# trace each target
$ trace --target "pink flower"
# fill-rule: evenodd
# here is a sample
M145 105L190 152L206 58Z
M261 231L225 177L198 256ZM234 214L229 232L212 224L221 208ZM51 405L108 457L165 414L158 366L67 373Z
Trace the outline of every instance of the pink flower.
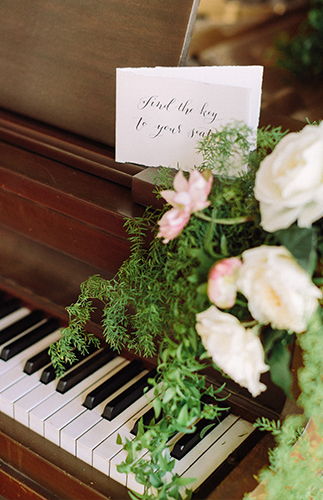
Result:
M194 169L190 174L189 180L186 180L181 170L175 176L173 184L175 190L167 190L161 191L161 194L166 201L174 207L171 210L165 213L158 223L160 230L156 237L164 237L163 243L167 243L171 240L177 237L188 222L192 213L206 208L210 203L207 199L211 189L213 179L210 171L206 170L202 174Z
M224 259L219 261L211 267L208 278L207 293L209 298L213 304L222 309L233 307L236 299L237 291L237 286L236 282L238 277L238 269L242 266L242 261L236 257Z
M186 180L182 171L179 171L176 175L173 183L175 191L171 190L167 190L161 191L161 194L164 199L175 208L183 210L191 214L197 211L202 210L211 204L207 200L207 198L211 189L213 179L210 171L204 170L203 174L194 169L190 174L189 180Z
M175 208L173 208L164 214L158 223L160 227L159 233L156 236L164 238L163 243L167 243L171 240L177 237L181 232L188 222L190 218L190 214L184 210Z

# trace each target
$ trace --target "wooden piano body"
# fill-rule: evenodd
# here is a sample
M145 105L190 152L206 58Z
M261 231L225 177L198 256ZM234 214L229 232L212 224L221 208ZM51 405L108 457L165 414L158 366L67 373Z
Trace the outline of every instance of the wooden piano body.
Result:
M124 218L140 215L145 208L135 202L141 184L136 177L145 167L117 164L114 160L114 124L115 68L119 66L173 66L183 63L192 22L197 5L191 0L174 1L96 0L77 2L73 0L28 0L3 0L0 6L0 287L11 295L20 297L27 305L44 309L48 314L58 316L63 324L68 320L65 308L77 298L80 284L94 273L110 278L129 254L129 246L123 224ZM96 500L129 498L125 488L1 413L0 420L0 493L7 498ZM252 451L253 460L246 459L231 473L231 482L218 493L209 489L208 498L227 500L237 499L256 485L253 476L264 463L267 449L267 442ZM279 415L284 403L282 394L273 392L273 402L267 401L267 393L252 405L243 392L232 397L232 404L244 414L254 416L260 414L273 418ZM100 337L100 325L93 320L88 329Z

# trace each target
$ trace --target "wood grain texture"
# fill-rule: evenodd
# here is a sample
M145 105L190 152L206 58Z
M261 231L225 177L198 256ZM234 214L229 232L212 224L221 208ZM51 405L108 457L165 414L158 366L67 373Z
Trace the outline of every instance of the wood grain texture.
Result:
M181 0L179 8L177 0L46 0L1 0L0 8L0 106L82 136L113 146L115 131L115 71L116 67L165 66L175 66L179 64L182 47L194 0Z
M13 495L18 492L19 485L15 478L20 478L20 486L26 485L36 494L43 493L45 500L127 500L128 496L126 489L122 486L68 453L49 442L41 436L31 431L0 412L0 459L9 464L15 470L12 474L13 480L11 486L8 491ZM26 500L42 500L42 497L30 497L21 495L20 498L26 498ZM19 496L8 497L16 500ZM20 475L26 476L25 481ZM46 490L49 494L45 497ZM32 486L32 482L37 484Z
M1 140L28 150L59 162L104 178L125 186L130 187L133 175L142 171L145 167L132 164L117 163L114 159L114 149L110 147L73 134L19 115L0 109L0 136Z

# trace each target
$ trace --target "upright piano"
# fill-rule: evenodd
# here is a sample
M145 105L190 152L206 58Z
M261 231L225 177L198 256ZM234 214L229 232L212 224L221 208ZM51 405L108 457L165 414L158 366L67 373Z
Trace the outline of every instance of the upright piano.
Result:
M68 319L65 307L76 301L81 283L94 273L110 279L129 255L129 245L124 227L124 218L139 216L151 201L151 195L144 181L146 170L143 166L116 163L114 159L115 67L140 66L176 66L184 63L198 2L194 0L122 0L28 0L2 0L0 5L0 288L4 294L0 308L0 333L28 311L41 310L45 321L56 318L63 327ZM8 499L19 498L30 499L121 500L129 497L126 487L32 429L15 418L15 405L10 392L2 386L2 409L11 408L0 413L0 494ZM227 500L242 497L241 491L250 491L255 484L253 476L261 465L267 449L265 445L262 450L252 449L253 462L245 458L235 469L230 488L217 496L218 477L209 479L207 488L195 497ZM230 402L235 413L251 422L259 415L277 419L284 404L284 395L272 387L252 403L246 392L232 384ZM90 332L102 338L99 318L95 318L87 325ZM231 472L238 459L237 454L230 456L225 467ZM134 358L132 353L121 352L125 364ZM142 360L144 370L152 367L152 360ZM211 375L210 380L217 386L222 383Z

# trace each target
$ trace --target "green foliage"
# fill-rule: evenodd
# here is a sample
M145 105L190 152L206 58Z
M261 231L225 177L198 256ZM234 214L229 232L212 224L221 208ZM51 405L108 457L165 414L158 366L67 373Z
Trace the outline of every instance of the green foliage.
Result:
M254 424L255 427L258 428L263 431L270 432L274 435L276 435L276 436L281 433L281 423L278 419L278 421L273 420L271 421L263 416L262 418L257 418Z
M262 340L265 352L265 361L270 368L270 373L272 381L278 386L282 388L286 395L291 399L293 399L291 394L292 378L290 370L291 354L288 347L294 339L295 335L282 330L273 330L270 325L263 329Z
M313 275L317 262L317 250L316 252L318 236L317 227L313 226L309 228L300 228L295 224L287 229L283 229L275 232L275 237L277 244L281 244L287 248L302 267L307 271L309 275Z
M206 352L195 329L195 315L210 306L205 284L210 267L218 260L230 256L238 256L245 250L265 243L274 244L285 241L283 232L270 237L259 225L259 210L253 194L255 174L260 162L284 135L280 128L259 130L258 149L251 152L249 142L250 132L244 125L226 126L216 134L208 136L199 146L203 157L203 167L223 173L228 171L233 158L242 166L239 177L217 176L209 196L210 206L195 214L179 236L165 245L155 234L157 221L163 212L147 209L143 217L129 220L125 223L131 244L131 255L112 280L107 281L95 275L81 285L81 292L76 302L67 308L70 318L68 327L63 330L60 341L51 347L52 358L59 375L73 359L73 349L86 350L89 342L96 342L85 330L98 301L102 307L102 319L103 333L107 343L118 351L124 348L146 357L156 356L158 360L157 377L153 380L154 394L152 404L156 418L146 429L140 424L138 436L132 441L126 440L124 446L128 453L127 459L118 467L121 472L134 472L137 481L145 486L145 493L141 495L131 493L132 499L155 500L181 499L190 494L188 483L173 473L173 460L170 455L169 448L174 433L189 433L194 431L197 420L203 417L212 420L228 405L222 394L222 387L217 392L207 382L202 370L209 366L217 369ZM275 381L288 392L290 388L288 373L289 356L287 348L292 336L285 332L271 332L267 339L265 329L263 335L267 360L276 376ZM304 267L312 270L314 261L308 236L304 234L304 239L289 242ZM250 319L246 300L240 295L232 312L241 320ZM163 172L155 184L169 188L169 172Z
M232 163L236 164L244 169L248 165L249 159L251 132L249 128L243 123L239 124L235 123L234 126L226 126L219 130L207 135L197 148L198 152L202 153L203 157L201 168L206 168L210 169L216 173L221 175L225 175L229 173L232 167Z
M276 42L276 47L279 52L279 57L277 63L278 67L283 68L293 73L297 76L303 79L308 79L314 77L322 77L323 73L323 4L322 0L312 0L310 9L306 21L301 24L297 36L292 38L286 35L282 35Z
M260 161L261 161L274 149L277 144L288 132L288 130L284 131L283 132L281 127L274 127L268 126L258 130L257 139L256 164L256 170Z
M322 311L321 307L313 317L308 327L306 334L300 334L298 338L303 352L304 365L299 371L299 380L301 391L299 402L304 409L304 415L289 415L278 430L269 421L258 421L257 426L266 430L272 431L277 440L277 445L269 454L270 466L262 471L259 477L260 481L265 480L267 492L266 500L276 500L280 498L287 500L321 500L323 496L323 478L320 472L323 456L323 443L316 439L316 444L312 447L304 429L308 419L312 418L317 428L318 437L323 435L323 417L322 413L323 393L322 375L323 371L323 358ZM246 495L245 500L251 497Z

